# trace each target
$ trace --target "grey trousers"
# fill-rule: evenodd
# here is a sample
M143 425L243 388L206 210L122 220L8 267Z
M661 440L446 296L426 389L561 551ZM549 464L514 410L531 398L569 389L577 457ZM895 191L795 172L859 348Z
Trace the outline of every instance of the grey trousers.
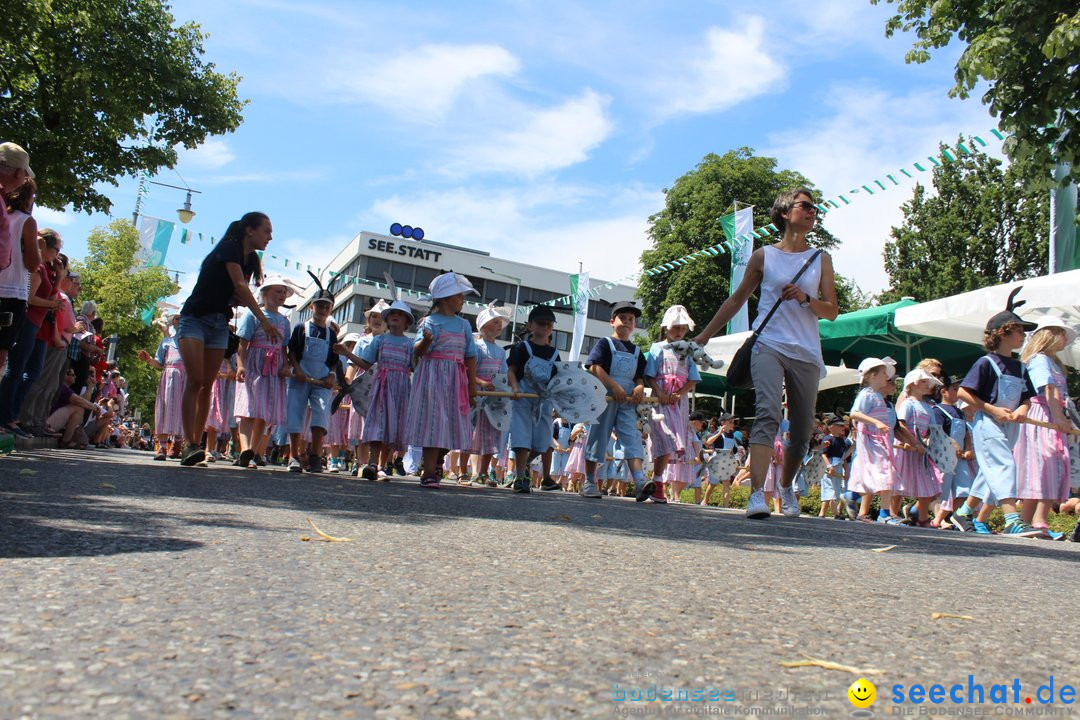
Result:
M67 358L67 349L49 346L46 351L45 359L42 371L37 379L28 392L22 406L19 419L19 423L44 427L50 412L52 402L58 391L68 365Z
M759 341L754 346L751 358L751 372L756 398L756 417L751 433L750 444L772 446L783 416L783 392L786 387L788 405L789 435L789 445L785 452L791 452L802 458L806 453L814 426L814 415L820 378L820 368L816 364L790 358L764 345Z

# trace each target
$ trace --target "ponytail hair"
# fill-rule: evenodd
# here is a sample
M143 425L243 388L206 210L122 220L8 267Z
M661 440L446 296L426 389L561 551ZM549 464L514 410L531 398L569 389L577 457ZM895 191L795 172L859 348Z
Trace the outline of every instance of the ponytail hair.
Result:
M233 240L242 243L247 230L256 228L269 219L267 214L257 211L245 213L241 218L230 223L221 241ZM260 260L256 252L254 255L254 277L257 284L261 284L264 278Z

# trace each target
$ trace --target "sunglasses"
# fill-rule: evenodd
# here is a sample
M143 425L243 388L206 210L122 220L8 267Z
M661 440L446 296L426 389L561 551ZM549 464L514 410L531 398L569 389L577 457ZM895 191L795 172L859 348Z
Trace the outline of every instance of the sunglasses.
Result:
M819 210L817 206L807 201L800 201L793 203L792 208L798 208L806 212L813 213L817 214Z

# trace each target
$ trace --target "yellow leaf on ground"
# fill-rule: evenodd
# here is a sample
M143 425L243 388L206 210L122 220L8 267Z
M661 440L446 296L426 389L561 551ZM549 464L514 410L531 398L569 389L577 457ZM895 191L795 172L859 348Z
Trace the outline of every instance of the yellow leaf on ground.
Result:
M935 620L940 619L957 619L973 621L977 619L972 616L949 613L935 612L930 617Z
M799 661L784 661L780 662L781 666L789 668L808 667L816 667L829 670L840 671L862 676L869 675L878 675L883 674L881 670L870 668L859 668L819 659L803 654L805 660Z
M307 521L323 541L330 542L352 542L352 538L332 536L319 529L309 517Z
M897 548L897 545L891 545L880 548L871 549L872 552L881 553L887 552Z

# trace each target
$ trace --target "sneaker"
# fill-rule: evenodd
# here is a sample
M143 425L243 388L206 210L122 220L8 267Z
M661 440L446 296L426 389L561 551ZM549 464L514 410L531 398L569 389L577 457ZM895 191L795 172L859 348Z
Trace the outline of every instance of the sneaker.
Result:
M195 444L188 444L184 450L180 460L180 465L190 467L204 461L205 457L205 452L202 448Z
M156 461L166 461L166 456L163 452L159 452L154 456L153 460Z
M553 479L549 477L544 477L540 487L541 491L556 491L561 490L560 484Z
M991 535L995 534L989 527L986 523L975 520L972 523L973 532L977 534L984 535Z
M643 502L653 495L656 489L657 484L650 480L645 480L635 494L635 498L637 502Z
M34 436L27 432L16 423L13 423L5 427L6 431L20 438L26 439L30 439Z
M787 517L798 517L801 512L799 504L794 492L794 487L792 486L785 488L781 485L778 485L778 492L781 502L781 514Z
M525 477L518 477L513 484L512 491L515 493L527 494L531 493L531 490L529 478Z
M403 465L403 459L399 457L394 460L392 464L393 468L397 475L401 476L405 476L407 474Z
M665 491L665 485L657 483L654 483L655 487L654 491L648 499L653 503L658 504L667 504L668 502Z
M885 518L884 523L888 525L901 526L909 524L908 522L901 518L894 516L890 515Z
M458 476L456 483L460 486L472 486L472 479L470 474L466 473Z
M495 488L493 487L498 487L498 482L493 478L489 477L484 484L488 487Z
M1039 537L1043 536L1043 531L1028 524L1022 521L1016 521L1006 526L1002 534L1019 537Z
M511 488L515 480L513 476L509 476L504 477L503 481L501 483L497 483L499 487L504 488Z
M327 472L332 474L336 474L340 472L339 462L336 458L332 457L327 460Z
M877 522L873 518L868 515L857 515L855 519L859 522L869 524L874 524Z
M771 514L766 503L763 489L753 490L750 496L746 509L746 517L749 519L765 519L770 518Z
M1080 542L1080 522L1078 522L1069 536L1069 540L1072 542Z
M363 467L360 476L369 481L376 481L378 478L378 472L375 466L370 464Z
M582 488L579 493L580 496L592 499L599 499L603 497L596 485L595 481L590 481L586 479L583 483Z
M298 473L302 472L302 467L298 459L294 457L289 459L288 470L290 472Z
M1057 531L1052 530L1048 528L1042 528L1045 538L1051 540L1056 541L1060 541L1065 539L1065 533Z
M438 476L425 476L420 478L419 484L421 488L436 489L440 489L441 485Z
M308 460L307 471L310 473L323 473L322 457L311 455Z
M253 457L254 464L258 467L263 467L267 465L267 463L263 457L263 456L256 454Z
M376 477L376 481L381 482L388 482L392 476L387 474L384 470L378 470Z
M963 516L954 511L950 517L949 521L956 529L962 532L971 532L975 531L974 520L969 516Z

